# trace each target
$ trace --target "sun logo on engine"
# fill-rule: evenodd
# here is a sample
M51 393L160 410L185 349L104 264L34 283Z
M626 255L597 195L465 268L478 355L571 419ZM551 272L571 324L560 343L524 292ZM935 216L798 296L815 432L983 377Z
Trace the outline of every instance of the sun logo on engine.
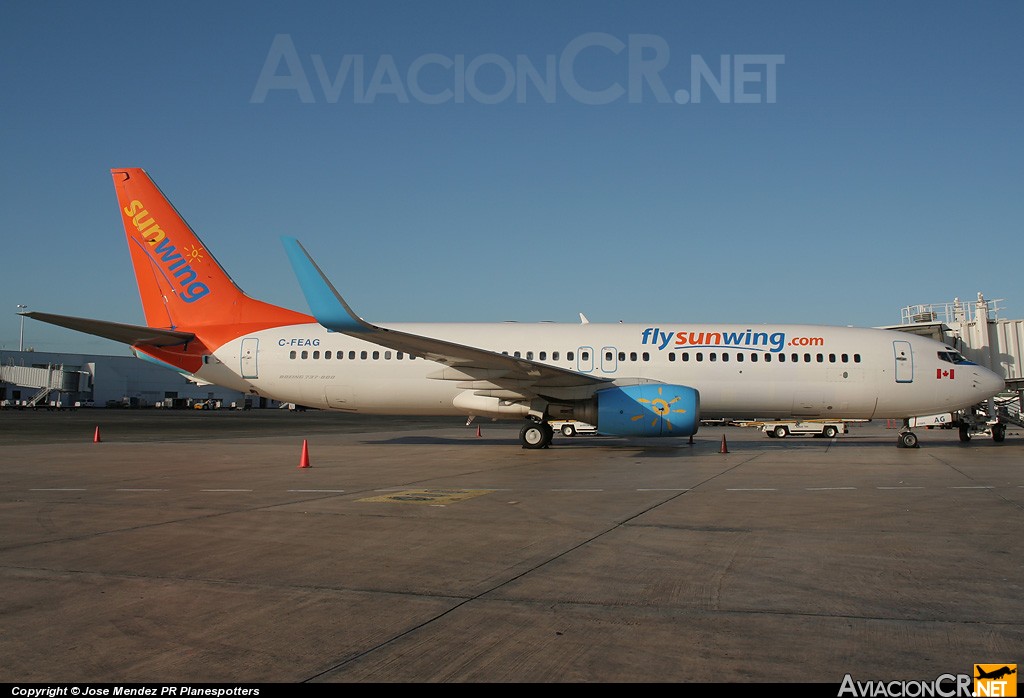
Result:
M673 412L682 414L687 411L684 409L672 409L671 405L679 401L681 397L677 396L670 400L665 400L662 396L663 392L663 388L659 386L657 390L659 397L652 400L642 398L638 398L637 402L651 405L651 410L657 415L651 423L651 427L657 426L659 420L663 419ZM643 419L646 414L642 413L631 418L633 422ZM668 431L672 431L672 423L670 419L665 421L665 425Z

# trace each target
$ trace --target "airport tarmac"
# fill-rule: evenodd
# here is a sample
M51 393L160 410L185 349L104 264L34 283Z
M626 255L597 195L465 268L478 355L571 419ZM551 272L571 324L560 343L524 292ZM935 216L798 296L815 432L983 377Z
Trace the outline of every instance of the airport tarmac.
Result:
M0 682L840 682L847 673L855 680L933 680L942 674L971 674L974 663L1024 663L1024 435L1013 429L1002 444L983 437L962 445L955 431L920 431L920 449L898 449L884 422L858 425L836 439L770 439L751 429L706 426L694 439L646 440L558 436L547 451L522 450L514 423L464 427L456 420L358 418L324 413L85 410L54 413L0 412ZM308 442L311 468L298 469L303 438Z

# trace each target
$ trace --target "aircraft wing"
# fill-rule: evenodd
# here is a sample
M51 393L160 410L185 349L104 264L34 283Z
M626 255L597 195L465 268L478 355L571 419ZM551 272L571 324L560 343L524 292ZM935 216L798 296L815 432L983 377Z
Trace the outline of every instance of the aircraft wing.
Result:
M196 337L193 333L91 319L29 311L20 314L29 318L124 343L130 345L171 346L185 344Z
M583 388L586 392L590 387L609 384L610 380L462 344L394 330L374 325L356 315L301 244L293 238L282 238L289 258L314 317L324 328L418 356L447 366L432 377L443 380L486 381L496 385L538 394L543 393L545 388Z

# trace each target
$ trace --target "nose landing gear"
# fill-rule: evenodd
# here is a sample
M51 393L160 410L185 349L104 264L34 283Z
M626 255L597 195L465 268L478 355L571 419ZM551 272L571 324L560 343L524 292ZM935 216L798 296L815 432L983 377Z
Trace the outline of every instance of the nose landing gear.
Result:
M918 438L914 432L908 430L899 432L897 446L899 448L919 448Z

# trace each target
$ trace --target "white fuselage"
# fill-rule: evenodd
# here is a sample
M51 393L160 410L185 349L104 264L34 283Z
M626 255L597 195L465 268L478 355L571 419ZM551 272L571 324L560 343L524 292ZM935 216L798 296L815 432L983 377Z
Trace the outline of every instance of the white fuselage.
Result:
M950 348L929 339L893 331L809 325L559 324L548 323L430 324L387 324L390 329L477 347L611 380L640 379L692 387L699 391L702 417L772 417L899 418L961 409L980 402L1002 389L1002 380L986 368L941 358ZM474 410L456 406L456 397L472 389L460 381L437 379L441 364L324 329L320 324L302 324L255 332L222 345L196 375L211 382L283 401L320 408L375 414L442 415L467 414Z

